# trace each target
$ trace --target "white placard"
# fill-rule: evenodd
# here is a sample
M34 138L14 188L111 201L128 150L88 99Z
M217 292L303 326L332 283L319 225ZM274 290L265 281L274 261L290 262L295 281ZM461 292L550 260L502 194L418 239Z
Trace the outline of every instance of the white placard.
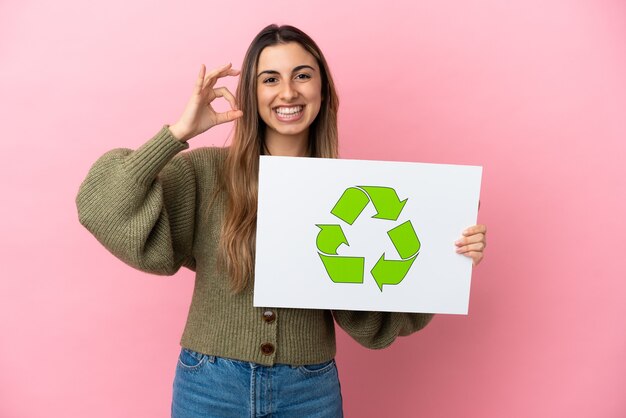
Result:
M482 171L482 167L454 165L333 159L260 156L254 306L405 312L467 314L471 279L471 259L456 253L454 244L465 228L476 223Z

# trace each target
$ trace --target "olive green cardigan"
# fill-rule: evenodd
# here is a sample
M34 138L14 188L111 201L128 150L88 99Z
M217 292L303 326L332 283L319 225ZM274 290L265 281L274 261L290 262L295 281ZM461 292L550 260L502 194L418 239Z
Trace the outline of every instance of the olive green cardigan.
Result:
M135 151L122 148L114 149L101 156L91 168L79 189L76 201L80 222L115 256L136 269L160 275L174 275L182 265L196 272L195 286L186 324L180 343L184 347L207 354L271 365L277 363L296 365L320 363L332 359L336 351L334 321L358 342L368 348L378 349L388 346L400 335L407 335L424 327L432 318L432 314L423 314L280 308L271 310L274 314L269 322L264 316L265 308L253 307L253 283L240 293L232 293L228 275L215 266L220 228L226 205L224 194L215 191L228 148L205 147L183 152L189 145L176 139L165 125L156 135Z

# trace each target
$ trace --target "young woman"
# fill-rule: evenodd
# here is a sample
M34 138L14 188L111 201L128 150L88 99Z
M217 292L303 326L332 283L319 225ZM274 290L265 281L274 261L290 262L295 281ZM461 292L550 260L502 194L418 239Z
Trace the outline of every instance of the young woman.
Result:
M335 322L362 345L376 350L390 345L397 336L407 335L424 327L433 316L429 314L339 311L253 307L252 294L259 154L337 158L337 98L331 74L322 52L311 38L295 27L269 25L254 38L246 54L241 72L226 64L207 73L203 65L191 97L177 123L167 125L137 150L115 149L98 158L79 189L77 204L80 221L113 254L138 270L172 276L182 265L196 272L194 292L182 339L173 390L172 417L272 416L277 417L342 417L341 393L335 361ZM204 147L185 152L187 141L218 124L236 121L231 147ZM486 229L478 224L468 229L457 243L458 252L472 258L475 265L482 261ZM215 87L220 78L240 75L236 99L226 87ZM219 114L210 105L219 96L230 102L231 110Z

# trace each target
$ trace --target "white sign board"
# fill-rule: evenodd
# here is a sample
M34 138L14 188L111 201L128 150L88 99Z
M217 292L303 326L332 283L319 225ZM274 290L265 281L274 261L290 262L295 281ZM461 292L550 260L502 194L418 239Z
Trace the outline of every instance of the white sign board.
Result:
M254 298L254 306L405 312L467 314L471 279L471 259L456 253L454 244L466 227L476 224L482 167L417 163L267 156L261 156L260 165Z

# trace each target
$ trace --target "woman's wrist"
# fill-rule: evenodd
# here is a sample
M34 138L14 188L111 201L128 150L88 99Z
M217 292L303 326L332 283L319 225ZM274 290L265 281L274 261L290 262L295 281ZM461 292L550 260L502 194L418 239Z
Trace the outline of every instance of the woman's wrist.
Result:
M189 134L182 129L176 124L174 124L169 126L169 129L173 136L177 139L182 142L186 142L190 138Z

